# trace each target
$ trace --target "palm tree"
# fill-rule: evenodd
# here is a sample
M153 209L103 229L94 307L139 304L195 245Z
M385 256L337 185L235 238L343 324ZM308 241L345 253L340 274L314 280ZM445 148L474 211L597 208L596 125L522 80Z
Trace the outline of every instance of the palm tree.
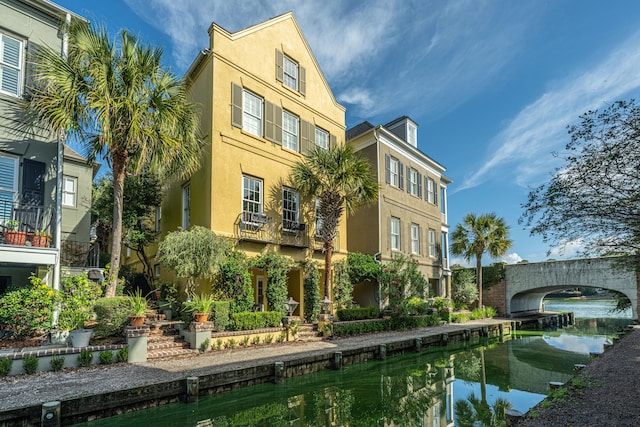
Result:
M319 234L323 242L323 249L325 257L324 294L326 299L330 299L329 288L331 273L331 263L334 246L334 240L337 236L339 221L345 211L350 215L360 206L374 202L378 196L378 186L368 162L357 155L351 145L346 144L341 146L332 146L326 149L315 147L306 159L294 165L289 178L305 196L319 199L319 215L321 219L321 227Z
M467 262L475 257L476 263L476 282L478 289L478 308L482 308L482 255L486 252L492 257L499 257L505 254L512 245L513 242L509 239L509 226L507 226L503 218L498 217L495 213L491 213L478 216L472 213L468 213L464 218L462 223L457 225L452 235L452 239L451 252L455 255L462 255Z
M89 161L103 156L112 169L114 193L111 264L109 284L104 295L114 296L120 262L122 232L123 192L125 176L145 171L167 176L177 173L187 175L199 167L201 144L198 135L198 118L194 105L188 101L185 82L177 78L161 65L162 49L143 45L126 30L122 30L113 42L104 28L93 28L84 23L75 23L69 30L69 48L67 58L61 58L58 52L44 48L34 58L35 66L34 87L25 105L28 114L33 120L44 124L60 135L74 137L86 146Z

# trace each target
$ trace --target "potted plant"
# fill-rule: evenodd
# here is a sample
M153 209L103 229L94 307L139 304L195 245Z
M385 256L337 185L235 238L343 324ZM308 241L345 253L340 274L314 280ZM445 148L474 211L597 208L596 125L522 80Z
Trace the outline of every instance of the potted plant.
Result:
M73 347L87 347L93 334L93 329L85 329L85 321L88 320L85 313L78 311L69 313L69 326L64 326L70 328L69 337Z
M27 233L23 231L19 231L19 226L20 224L19 220L8 220L5 225L6 229L5 233L5 243L9 245L24 246L26 242L26 237Z
M192 298L184 303L183 304L183 308L184 310L193 314L197 322L204 322L208 320L211 310L215 301L211 294L204 294L198 295L194 294Z
M141 289L138 289L135 294L129 296L129 304L131 312L129 316L130 326L143 326L147 311L147 302L146 297L142 295Z
M37 230L34 235L32 239L32 246L45 248L49 247L50 241L51 241L51 237L47 232L46 230Z

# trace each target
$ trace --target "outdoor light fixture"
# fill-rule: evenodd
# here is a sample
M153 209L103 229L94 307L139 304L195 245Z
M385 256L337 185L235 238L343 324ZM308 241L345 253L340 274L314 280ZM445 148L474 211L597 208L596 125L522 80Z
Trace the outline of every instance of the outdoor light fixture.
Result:
M298 306L299 304L300 303L296 301L291 297L290 296L289 300L284 303L288 312L289 316L292 316L292 314Z

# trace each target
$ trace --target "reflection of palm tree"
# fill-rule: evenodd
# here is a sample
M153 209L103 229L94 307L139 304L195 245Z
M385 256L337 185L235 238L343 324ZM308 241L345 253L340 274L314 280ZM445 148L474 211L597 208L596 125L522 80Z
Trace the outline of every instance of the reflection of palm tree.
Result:
M506 422L505 411L511 408L511 403L505 399L499 398L490 406L487 402L485 361L484 356L484 349L480 349L481 370L480 373L481 397L479 400L473 392L468 396L466 401L462 400L456 402L455 407L455 413L458 425L462 427L474 427L481 425L484 427L501 427L506 426Z

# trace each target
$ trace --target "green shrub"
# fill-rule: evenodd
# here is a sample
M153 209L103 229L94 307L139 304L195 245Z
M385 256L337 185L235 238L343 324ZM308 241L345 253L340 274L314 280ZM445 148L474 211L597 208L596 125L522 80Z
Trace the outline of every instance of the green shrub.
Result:
M93 354L91 350L83 350L78 356L77 358L80 365L80 366L85 367L90 366L92 362L93 358Z
M267 344L269 344L273 342L274 336L271 334L269 334L265 337L264 342Z
M220 338L219 337L216 341L216 348L217 350L221 350L223 347L223 340Z
M50 364L53 371L55 372L59 371L63 368L65 359L63 356L52 356L50 360Z
M13 359L9 359L8 357L2 357L4 358L0 358L0 377L3 377L8 375L11 371L12 366L13 362Z
M395 330L402 330L419 328L429 326L429 316L397 316L389 319L390 325L390 329Z
M422 315L426 314L430 308L428 303L422 299L417 297L412 297L402 301L400 310L402 314L409 315Z
M199 351L202 352L209 350L210 345L210 341L209 339L205 339L200 345Z
M371 306L366 308L353 308L341 309L337 310L338 318L342 321L362 320L367 319L373 319L379 317L380 311L375 307Z
M106 350L99 353L99 360L101 364L108 364L112 363L113 359L113 354L110 350Z
M225 348L229 348L232 349L236 347L237 343L235 339L231 338L225 344Z
M470 316L468 314L464 313L454 313L452 316L452 322L455 323L465 323L469 321L470 320Z
M128 362L128 347L124 347L120 349L119 349L116 355L116 357L117 361L122 363L124 362Z
M344 323L338 322L334 323L332 329L332 334L336 336L343 336L356 335L374 332L389 330L390 326L389 319L380 319L378 320L374 320L363 322Z
M249 261L245 254L236 250L232 250L227 255L225 259L219 266L217 279L218 285L227 297L231 299L229 306L230 312L242 312L251 310L254 302L251 275L249 272Z
M278 327L281 325L282 317L281 313L277 311L273 311L269 312L250 312L234 313L232 314L233 328L235 330L247 330L260 329L274 327Z
M230 301L214 301L213 305L211 317L212 321L213 321L215 330L220 331L226 330L229 324L230 320Z
M30 374L34 374L37 370L39 362L39 358L36 356L30 356L23 359L23 368L26 373L30 375Z
M276 339L276 342L281 343L285 341L286 339L286 331L282 331Z
M465 268L452 268L452 299L456 308L461 309L465 309L472 306L473 303L477 301L478 297L478 290L476 282L476 278L475 269Z
M476 309L472 311L471 315L471 319L475 320L479 319L490 318L495 317L497 313L495 309L492 307L485 307L477 309Z
M320 274L317 263L309 261L305 263L304 270L304 317L307 322L316 322L321 310L319 281L320 279Z
M251 343L254 345L258 345L260 342L260 336L257 335L252 338Z
M51 329L52 323L52 316L56 297L55 292L39 279L32 276L30 285L8 291L0 297L0 329L10 330L14 336L19 339L40 335L46 333Z
M446 308L452 308L452 306L451 301L442 297L435 297L432 302L432 307L438 311L440 311Z
M97 325L94 331L95 338L102 338L110 336L119 336L123 334L124 328L128 323L128 317L130 313L129 299L123 295L119 297L105 298L99 298L95 303L94 309L97 319Z
M240 345L246 347L248 345L250 338L250 337L248 334L247 336L243 336L242 340L240 341Z
M93 312L95 302L102 292L100 286L87 278L86 272L82 274L66 277L61 280L61 305L60 322L69 325L69 329L83 328L85 323L93 317Z

